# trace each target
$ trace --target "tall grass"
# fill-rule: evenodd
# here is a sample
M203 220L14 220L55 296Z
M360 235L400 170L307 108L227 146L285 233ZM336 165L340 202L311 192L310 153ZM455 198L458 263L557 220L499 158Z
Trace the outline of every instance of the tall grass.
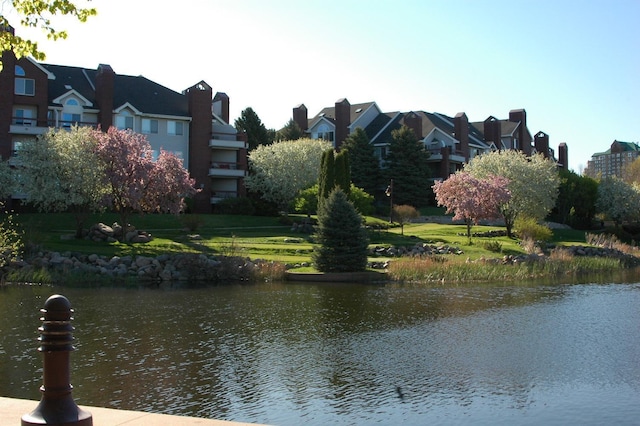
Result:
M420 257L404 258L392 261L389 265L388 272L390 279L403 282L437 282L442 283L521 281L544 278L576 277L604 271L618 270L622 267L620 259L597 257L575 257L563 250L545 258L533 256L526 261L513 263L505 263L498 259L469 261L464 261L457 258L444 260L439 260L435 257Z

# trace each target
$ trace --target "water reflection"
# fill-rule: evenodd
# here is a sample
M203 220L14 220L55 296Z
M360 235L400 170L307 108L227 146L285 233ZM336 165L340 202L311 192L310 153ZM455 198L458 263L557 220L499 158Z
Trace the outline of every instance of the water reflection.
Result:
M0 395L38 399L42 362L35 350L39 310L50 293L63 292L75 306L76 350L72 355L74 398L82 404L273 424L399 424L452 423L493 424L497 421L522 424L540 420L562 423L616 421L628 423L640 414L640 371L640 284L623 284L434 287L387 285L269 283L206 288L127 289L53 289L40 286L0 288Z

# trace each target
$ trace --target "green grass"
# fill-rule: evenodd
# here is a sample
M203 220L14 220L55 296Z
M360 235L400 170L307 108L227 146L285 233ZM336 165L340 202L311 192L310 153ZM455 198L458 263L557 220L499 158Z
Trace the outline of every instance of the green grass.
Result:
M102 243L67 238L74 234L75 222L71 214L18 214L15 220L25 228L25 239L33 248L64 252L94 253L107 256L142 255L154 256L166 252L199 252L242 255L253 259L257 258L292 263L310 262L313 248L312 236L291 231L291 226L278 217L239 216L233 215L199 215L201 225L194 231L186 229L181 216L163 215L132 216L130 222L138 229L150 232L155 238L148 244ZM470 244L465 234L466 226L429 223L405 224L403 236L399 226L370 231L370 246L411 246L419 242L454 245L464 251L465 258L495 257L504 254L524 253L517 240L504 237L473 237ZM584 232L560 230L553 233L555 243L585 244ZM118 220L118 216L113 214L92 215L85 226L99 222L110 224ZM484 241L498 241L502 247L502 254L497 254L484 249ZM366 217L367 224L387 227L389 222L385 219ZM503 229L496 226L473 226L472 232ZM305 216L292 215L287 218L291 221L301 221ZM194 233L199 235L198 239L193 238Z

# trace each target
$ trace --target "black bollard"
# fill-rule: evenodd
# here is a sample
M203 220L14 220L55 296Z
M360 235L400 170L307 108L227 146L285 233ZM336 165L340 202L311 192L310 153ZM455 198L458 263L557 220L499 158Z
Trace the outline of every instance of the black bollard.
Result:
M68 299L61 295L52 295L45 303L41 320L44 324L37 330L41 333L39 351L43 353L43 384L40 388L42 395L40 402L34 411L22 416L21 426L30 425L93 426L91 414L80 409L76 404L71 395L72 389L70 382L70 352L74 350L72 333L74 329L71 323L73 310Z

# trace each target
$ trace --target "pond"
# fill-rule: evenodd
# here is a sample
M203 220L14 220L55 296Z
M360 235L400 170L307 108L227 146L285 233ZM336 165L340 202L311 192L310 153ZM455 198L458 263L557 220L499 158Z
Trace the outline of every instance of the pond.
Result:
M279 425L335 425L514 424L637 424L640 415L640 286L640 279L627 283L603 282L565 285L523 284L449 286L279 283L209 287L123 288L82 289L39 286L8 286L0 288L0 396L39 400L43 361L37 347L40 310L49 295L59 293L68 297L75 309L75 350L71 355L73 395L78 404Z

